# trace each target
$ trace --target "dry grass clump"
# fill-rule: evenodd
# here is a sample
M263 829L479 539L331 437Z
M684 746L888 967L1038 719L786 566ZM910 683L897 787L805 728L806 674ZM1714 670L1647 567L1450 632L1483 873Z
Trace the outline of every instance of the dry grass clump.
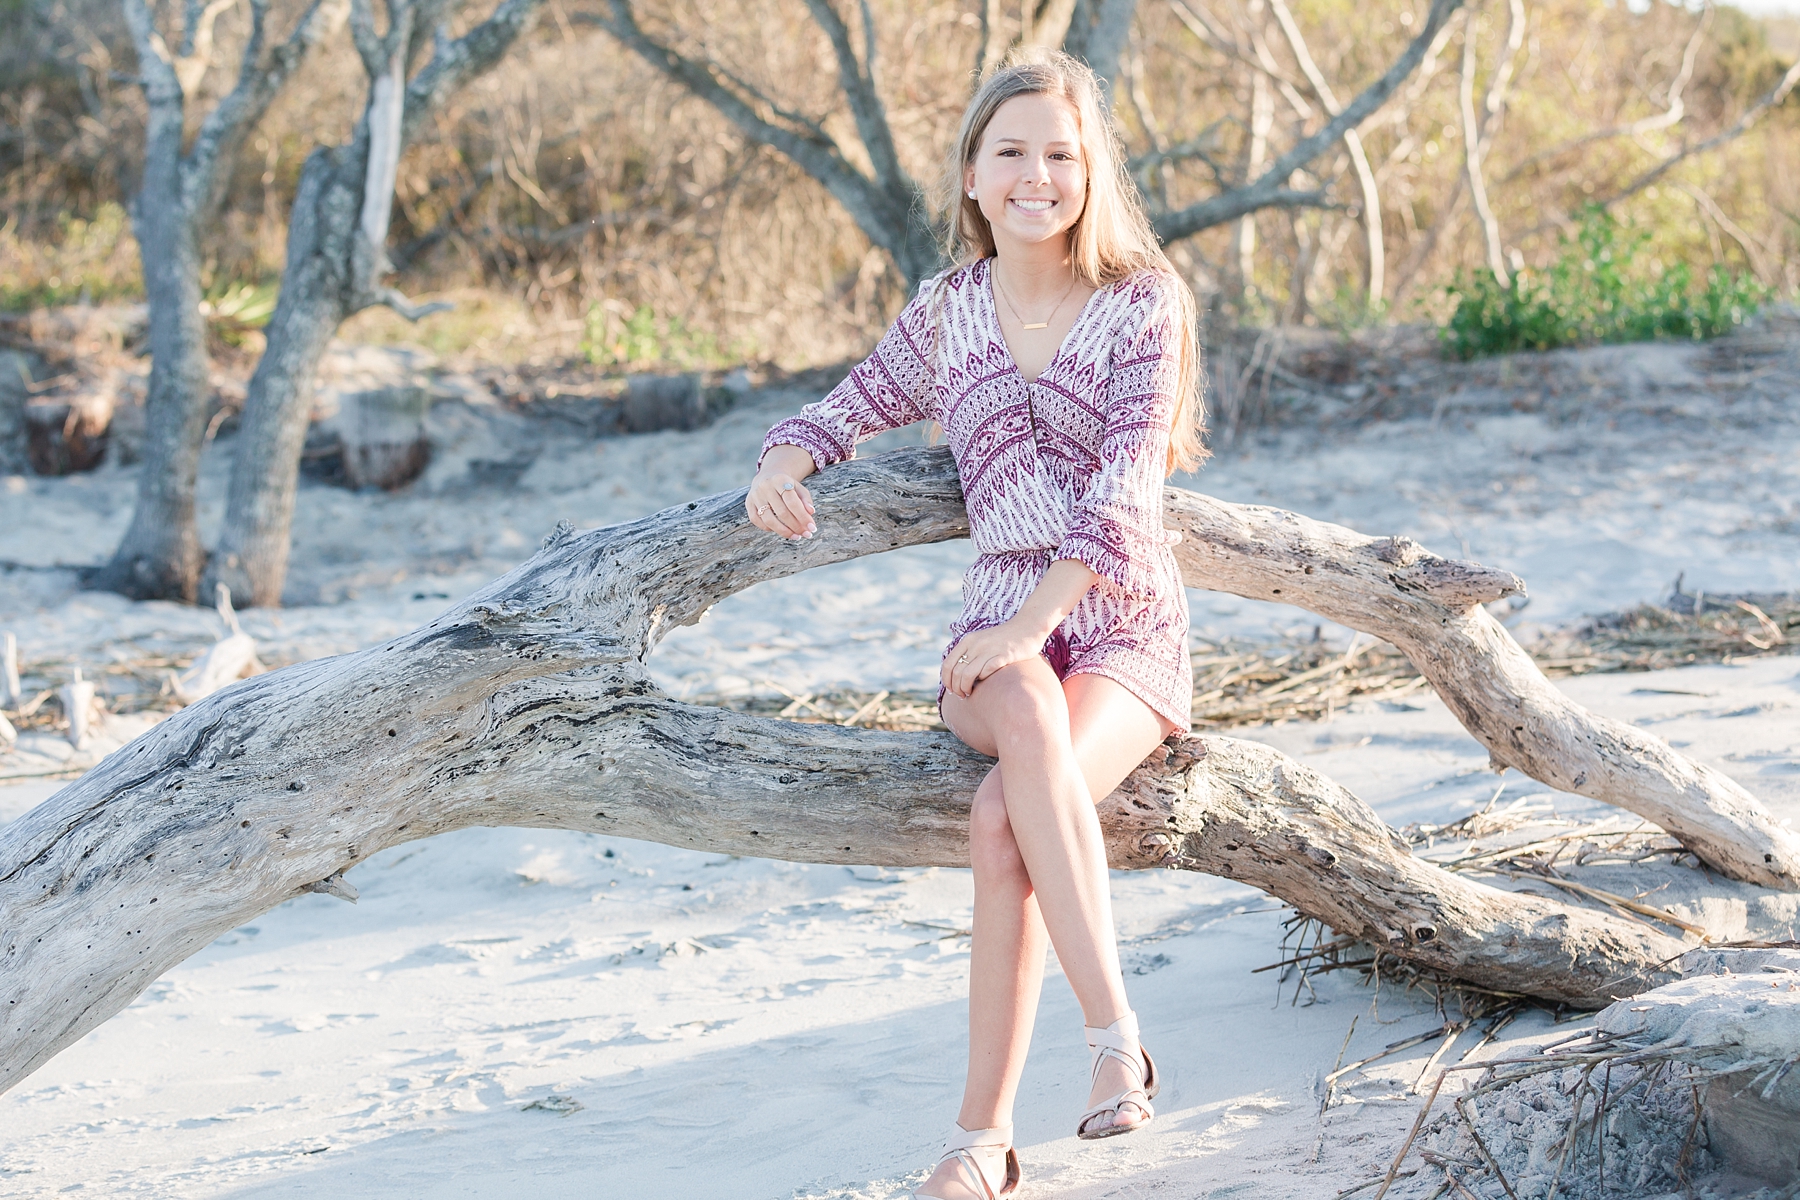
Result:
M697 699L699 703L711 704L734 711L810 723L824 723L877 729L907 731L946 730L937 713L936 694L919 691L882 691L871 693L837 689L797 694L783 691L779 696L751 695Z
M1270 644L1238 641L1202 645L1192 653L1194 675L1193 724L1198 729L1212 729L1257 723L1328 719L1337 710L1358 699L1397 700L1427 683L1398 649L1384 642L1369 642L1359 633L1343 653L1319 640Z
M1454 1064L1441 1071L1399 1153L1384 1176L1338 1193L1341 1198L1366 1191L1378 1200L1389 1194L1426 1197L1491 1195L1496 1184L1504 1196L1595 1200L1610 1196L1695 1195L1695 1179L1720 1165L1710 1142L1706 1108L1716 1098L1708 1085L1721 1080L1740 1093L1758 1092L1781 1077L1794 1060L1746 1058L1725 1045L1674 1045L1590 1028L1526 1054L1483 1062ZM1427 1123L1448 1076L1465 1071L1480 1071L1475 1083L1450 1101L1448 1109ZM1793 1200L1800 1182L1758 1190L1749 1200ZM1425 1167L1412 1172L1399 1169L1415 1144ZM1432 1176L1442 1182L1434 1191L1423 1191Z
M1413 824L1398 832L1421 855L1447 871L1508 879L1540 881L1564 893L1572 902L1595 904L1636 923L1650 922L1664 933L1677 931L1708 939L1709 931L1671 911L1572 879L1570 873L1584 867L1635 866L1661 858L1698 870L1700 863L1683 844L1647 822L1621 815L1580 822L1559 815L1549 794L1520 797L1498 810L1495 806L1506 787L1503 783L1485 808L1446 825Z
M1589 619L1567 631L1552 636L1533 651L1546 671L1555 674L1583 674L1595 671L1641 671L1775 653L1793 653L1800 645L1800 593L1715 596L1677 592L1663 605L1644 604L1630 610Z

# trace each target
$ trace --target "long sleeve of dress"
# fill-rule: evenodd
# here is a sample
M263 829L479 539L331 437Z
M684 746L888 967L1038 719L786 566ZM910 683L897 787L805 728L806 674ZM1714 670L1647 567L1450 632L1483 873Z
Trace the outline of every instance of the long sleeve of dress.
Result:
M868 357L824 398L801 409L800 413L775 425L764 438L763 455L777 445L793 445L808 451L818 469L852 458L857 444L880 433L931 417L930 393L933 377L935 333L931 297L940 279L927 280Z
M1179 309L1171 289L1153 275L1140 285L1143 292L1124 319L1114 349L1099 467L1074 505L1067 532L1056 553L1058 559L1077 559L1129 595L1150 599L1169 586L1165 547L1173 540L1162 524L1162 495L1179 384Z

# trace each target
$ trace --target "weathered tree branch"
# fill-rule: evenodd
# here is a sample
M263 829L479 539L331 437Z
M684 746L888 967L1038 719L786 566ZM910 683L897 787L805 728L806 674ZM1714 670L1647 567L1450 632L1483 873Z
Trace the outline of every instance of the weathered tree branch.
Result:
M663 634L752 583L882 550L967 536L959 484L948 452L922 449L832 468L816 477L820 536L795 545L767 537L744 521L741 492L704 498L631 523L578 535L561 526L539 555L423 628L364 652L299 664L231 686L169 719L0 832L0 1083L5 1089L126 1004L157 976L229 928L307 890L353 896L343 873L383 847L473 824L582 829L688 846L810 861L916 865L965 863L967 802L988 763L949 737L793 724L671 701L650 682L643 663ZM1595 1006L1661 981L1680 944L1636 922L1474 883L1414 858L1356 797L1271 749L1225 737L1176 737L1102 804L1111 860L1119 867L1177 866L1241 878L1402 960L1486 987ZM1468 656L1506 660L1507 636L1474 605L1518 586L1506 573L1430 557L1403 539L1375 540L1279 511L1236 506L1172 489L1167 498L1190 582L1329 608L1336 618L1393 635L1441 683L1459 714L1482 702L1527 738L1543 697L1494 694L1520 674L1471 668ZM1565 701L1559 715L1591 733L1602 725ZM1660 766L1684 761L1662 746Z
M1661 740L1633 726L1589 713L1553 687L1511 635L1480 605L1524 589L1510 573L1436 557L1406 537L1375 538L1277 509L1228 504L1190 492L1167 490L1165 519L1185 536L1175 551L1189 585L1295 605L1394 643L1430 681L1465 728L1488 748L1496 766L1511 767L1553 787L1600 800L1642 815L1675 836L1706 862L1730 877L1782 890L1800 890L1800 836L1778 824L1755 799L1722 773L1683 757Z
M1358 131L1354 128L1344 131L1343 140L1357 174L1363 200L1363 214L1368 262L1366 289L1370 309L1380 308L1385 292L1385 255L1381 206L1377 184ZM1270 6L1311 89L1329 115L1335 117L1343 110L1331 86L1315 63L1303 36L1284 0L1269 0Z
M1158 235L1165 241L1178 239L1281 203L1281 197L1296 195L1286 189L1289 177L1320 156L1348 130L1356 129L1379 108L1420 63L1441 27L1461 5L1464 0L1435 0L1418 34L1384 74L1350 102L1330 121L1275 160L1262 175L1248 184L1177 211L1158 215L1153 221Z
M875 245L886 251L912 287L939 269L942 262L922 189L901 168L872 75L872 58L867 72L857 63L848 30L827 0L807 0L813 15L832 41L843 87L859 133L877 173L873 179L855 166L818 122L786 111L712 60L687 57L641 28L629 0L610 0L606 14L576 17L602 27L648 62L718 110L750 139L777 149L828 190ZM865 36L873 35L865 13ZM766 118L764 112L781 118L782 124Z

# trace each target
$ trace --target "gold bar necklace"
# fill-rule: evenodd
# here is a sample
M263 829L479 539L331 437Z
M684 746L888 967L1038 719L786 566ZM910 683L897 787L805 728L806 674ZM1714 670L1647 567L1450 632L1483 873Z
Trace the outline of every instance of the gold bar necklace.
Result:
M1048 328L1049 317L1054 317L1073 290L1077 278L1072 273L1070 283L1051 311L1046 320L1034 323L1025 322L1004 287L1000 285L997 276L990 265L990 277L1009 309L1024 331L1032 331Z

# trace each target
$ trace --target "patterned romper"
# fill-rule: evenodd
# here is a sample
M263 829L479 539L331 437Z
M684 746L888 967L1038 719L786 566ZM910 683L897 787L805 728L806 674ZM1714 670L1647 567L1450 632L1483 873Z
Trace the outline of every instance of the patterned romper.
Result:
M828 395L769 431L763 449L786 444L808 450L819 469L852 457L858 441L927 418L941 424L959 470L977 558L963 578L963 611L952 627L947 654L963 636L1013 618L1055 559L1079 559L1100 578L1046 642L1042 654L1061 678L1080 673L1103 675L1121 684L1183 731L1190 725L1191 687L1186 596L1170 547L1180 536L1162 526L1162 494L1177 381L1175 280L1147 270L1093 294L1039 379L1027 385L1006 348L994 302L986 260L927 281L868 358Z

